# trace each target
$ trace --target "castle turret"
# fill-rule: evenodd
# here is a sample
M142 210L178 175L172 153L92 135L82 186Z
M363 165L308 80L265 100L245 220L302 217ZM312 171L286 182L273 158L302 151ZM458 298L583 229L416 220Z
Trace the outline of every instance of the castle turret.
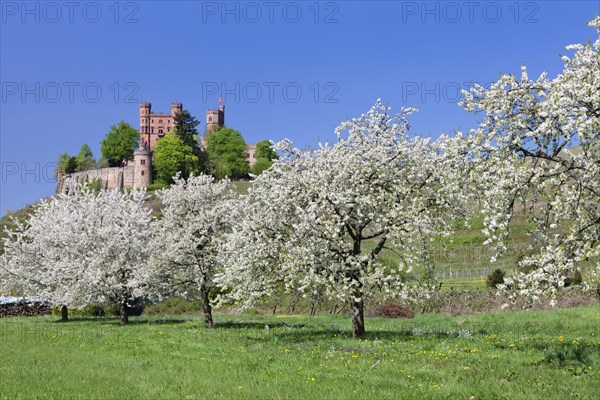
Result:
M133 187L136 188L146 187L152 183L152 162L151 153L148 149L147 143L141 141L139 149L134 152L134 180Z
M217 129L220 127L224 126L225 105L221 103L218 110L207 110L206 115L206 133L210 133L213 129Z
M140 125L139 132L141 141L143 140L150 143L150 123L151 107L151 103L146 102L142 102L139 107L140 111Z
M173 117L178 113L182 111L182 103L176 102L175 103L171 103L171 116Z

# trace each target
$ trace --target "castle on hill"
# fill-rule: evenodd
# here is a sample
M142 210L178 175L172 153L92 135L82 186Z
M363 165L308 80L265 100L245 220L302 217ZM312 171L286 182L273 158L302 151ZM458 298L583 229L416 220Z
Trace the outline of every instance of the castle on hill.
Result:
M101 180L103 189L110 189L141 188L152 184L152 155L157 142L175 127L174 121L175 115L183 110L183 103L172 103L170 113L153 113L151 103L143 102L139 106L140 120L139 133L140 137L138 149L134 153L134 159L127 161L120 167L101 168L67 174L60 171L57 177L58 184L56 193L66 193L70 185L97 180ZM225 122L225 106L221 103L219 109L210 109L206 111L206 122L205 133L224 126ZM246 148L246 160L251 167L256 161L255 155L256 149L256 144L248 144ZM199 134L199 142L202 150L206 148L206 140L205 135Z

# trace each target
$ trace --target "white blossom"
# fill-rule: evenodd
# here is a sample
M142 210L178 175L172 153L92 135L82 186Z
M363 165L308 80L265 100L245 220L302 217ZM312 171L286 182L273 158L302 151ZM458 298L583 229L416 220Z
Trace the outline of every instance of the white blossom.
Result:
M504 75L488 89L478 86L465 93L463 105L469 111L484 113L479 127L471 132L473 163L481 195L484 232L488 237L487 243L496 247L498 254L506 250L505 244L514 206L519 199L526 199L532 209L530 216L536 228L533 234L534 242L529 255L522 260L519 266L532 272L515 274L501 289L512 301L517 297L527 298L525 305L549 296L555 302L557 290L563 285L567 274L577 269L576 263L600 255L600 37L593 44L568 46L567 49L576 51L572 57L563 57L564 71L551 81L544 72L536 81L527 78L525 66L520 82L511 75ZM600 33L600 16L589 24Z
M166 292L180 295L189 299L201 299L203 303L206 327L212 327L212 315L210 293L214 287L213 280L215 274L222 266L220 255L223 244L221 239L223 234L229 225L228 221L231 211L228 201L230 197L229 180L225 179L215 184L213 177L205 175L191 176L186 180L178 176L174 177L174 184L168 189L163 190L158 194L163 204L162 217L155 222L156 240L154 244L153 268Z
M120 307L123 323L127 322L129 308L136 299L153 294L148 266L152 233L150 227L151 211L142 204L146 192L134 190L126 194L115 190L96 193L84 186L71 188L68 194L60 194L39 203L26 223L15 222L18 227L14 230L7 230L8 237L5 241L5 250L0 262L0 272L4 289L14 288L28 294L41 296L56 304L78 307L95 303L114 304Z
M368 113L340 125L336 130L338 140L333 144L325 144L313 151L298 150L287 139L274 147L283 154L273 167L257 178L247 196L243 198L245 218L239 220L228 237L228 267L216 279L230 298L249 306L261 297L271 295L279 285L289 292L352 302L354 307L354 332L356 336L364 336L362 312L364 298L377 291L392 296L400 296L405 288L402 276L417 264L430 267L427 255L433 237L450 234L452 222L466 202L466 192L459 182L466 174L463 141L443 136L434 143L425 138L409 136L406 116L415 111L407 108L400 114L390 114L390 109L378 101ZM398 265L386 265L378 258L384 248L391 249L401 255L402 262Z

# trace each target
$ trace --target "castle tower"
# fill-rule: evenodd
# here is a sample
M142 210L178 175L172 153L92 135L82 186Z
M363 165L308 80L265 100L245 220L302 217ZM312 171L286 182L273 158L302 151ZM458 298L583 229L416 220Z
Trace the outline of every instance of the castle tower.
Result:
M140 104L140 126L139 131L140 139L140 143L145 143L149 151L153 151L158 140L164 136L175 127L175 115L183 110L183 104L178 102L171 103L170 113L152 112L151 104L144 102Z
M171 103L171 116L174 117L175 117L176 114L182 111L182 103L176 102L175 103Z
M145 142L150 143L150 132L151 134L150 125L151 103L146 102L142 102L139 107L140 111L140 126L139 130L140 138L140 142Z
M140 143L140 147L134 153L134 180L133 187L136 188L146 187L152 183L152 162L151 153L148 149L147 144Z
M217 129L220 127L224 126L225 105L220 100L221 104L218 110L207 110L206 115L206 133L210 133L213 129Z

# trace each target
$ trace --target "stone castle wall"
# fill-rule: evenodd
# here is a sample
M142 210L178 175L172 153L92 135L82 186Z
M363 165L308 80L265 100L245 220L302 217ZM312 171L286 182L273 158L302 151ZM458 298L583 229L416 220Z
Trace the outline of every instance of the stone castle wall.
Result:
M89 182L95 180L102 179L102 189L116 189L133 188L135 180L135 169L134 165L128 165L124 167L115 167L98 169L79 172L68 174L61 173L58 177L58 182L57 193L66 193L71 184L81 184L87 181Z

